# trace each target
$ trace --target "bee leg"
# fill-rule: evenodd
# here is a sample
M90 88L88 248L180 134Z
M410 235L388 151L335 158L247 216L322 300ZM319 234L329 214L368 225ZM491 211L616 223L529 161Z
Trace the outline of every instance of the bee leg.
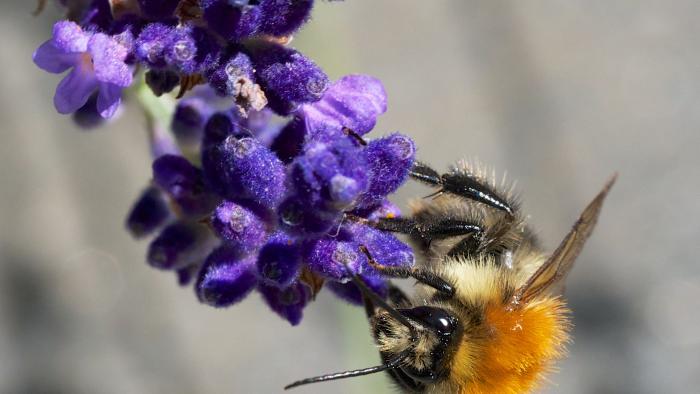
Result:
M433 288L446 298L451 298L455 292L454 286L438 276L431 272L426 270L416 268L394 267L380 265L377 261L373 259L368 249L364 246L360 246L361 251L366 255L369 261L369 264L383 275L396 278L414 278L419 282Z
M412 168L409 174L413 179L431 186L441 188L433 195L438 195L444 193L449 193L482 203L499 210L506 212L511 216L514 214L514 210L509 203L489 186L479 181L473 176L467 173L459 172L452 172L441 175L436 171L425 164L417 161Z

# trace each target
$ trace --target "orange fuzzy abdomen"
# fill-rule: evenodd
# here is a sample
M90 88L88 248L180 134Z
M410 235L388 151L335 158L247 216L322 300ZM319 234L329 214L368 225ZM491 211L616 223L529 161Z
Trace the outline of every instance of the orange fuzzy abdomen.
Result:
M464 343L454 356L452 370L452 381L458 385L461 394L501 393L526 393L532 390L551 367L553 362L563 356L568 338L569 321L567 317L568 311L562 301L557 298L546 298L532 302L517 309L510 311L500 304L488 305L485 310L483 331L475 337L465 336Z

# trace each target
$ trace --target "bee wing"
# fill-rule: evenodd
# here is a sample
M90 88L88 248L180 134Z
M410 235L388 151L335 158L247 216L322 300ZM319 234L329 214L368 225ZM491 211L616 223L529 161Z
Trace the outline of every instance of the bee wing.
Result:
M527 281L524 285L517 289L511 303L515 305L529 301L546 291L561 283L568 274L595 226L606 196L616 180L618 174L614 174L607 182L603 188L583 211L571 230L566 236L551 256L545 262Z

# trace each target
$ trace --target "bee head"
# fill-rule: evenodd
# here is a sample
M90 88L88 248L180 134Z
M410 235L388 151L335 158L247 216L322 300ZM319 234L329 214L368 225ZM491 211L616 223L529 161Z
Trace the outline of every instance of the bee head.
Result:
M410 321L414 329L410 328L398 321L391 315L387 313L380 313L376 315L374 322L374 333L380 348L383 359L389 359L408 350L408 355L394 373L406 384L416 384L434 382L448 374L450 362L456 347L462 336L462 326L456 316L448 310L440 307L430 306L420 306L396 310Z

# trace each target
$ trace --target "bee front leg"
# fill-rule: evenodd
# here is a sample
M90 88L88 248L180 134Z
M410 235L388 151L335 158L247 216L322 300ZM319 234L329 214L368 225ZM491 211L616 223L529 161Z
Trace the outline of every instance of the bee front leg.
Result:
M455 292L454 286L438 276L431 272L423 269L415 268L395 267L385 266L380 264L375 260L374 260L366 246L360 246L361 251L367 256L370 265L376 270L383 275L396 278L411 278L415 279L419 282L435 289L445 298L450 298L454 296Z

